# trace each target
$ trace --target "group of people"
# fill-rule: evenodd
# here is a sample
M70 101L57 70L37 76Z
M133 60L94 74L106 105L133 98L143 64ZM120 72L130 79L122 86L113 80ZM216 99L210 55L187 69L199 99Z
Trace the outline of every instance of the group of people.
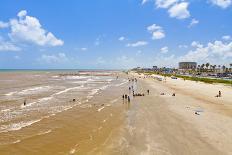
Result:
M123 94L122 96L123 100L128 100L126 101L130 102L130 96L126 94Z
M128 78L128 81L131 82L137 82L137 79L135 78Z

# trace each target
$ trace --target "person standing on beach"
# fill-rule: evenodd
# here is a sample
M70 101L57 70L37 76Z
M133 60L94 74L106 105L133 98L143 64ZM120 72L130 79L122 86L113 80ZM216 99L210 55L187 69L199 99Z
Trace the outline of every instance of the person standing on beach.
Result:
M149 96L149 92L150 92L148 88L147 93Z
M128 95L128 101L130 104L130 97Z
M125 97L123 93L122 97L123 101Z
M24 101L24 106L26 106L26 98Z
M219 97L221 97L221 91L219 91Z

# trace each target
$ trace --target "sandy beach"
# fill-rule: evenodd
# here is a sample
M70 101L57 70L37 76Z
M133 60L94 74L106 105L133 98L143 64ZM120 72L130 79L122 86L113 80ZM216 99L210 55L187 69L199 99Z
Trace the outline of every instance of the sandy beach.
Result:
M216 154L232 154L232 131L231 133L232 122L231 118L232 114L232 108L231 97L232 90L231 86L215 85L212 84L198 83L191 81L185 81L181 79L174 80L176 79L167 78L165 82L158 81L150 78L144 79L142 78L138 83L139 91L144 92L148 89L151 91L150 95L143 97L137 97L133 99L130 110L126 113L126 123L117 139L118 140L113 140L103 154L165 154L184 154ZM219 98L214 97L220 89L223 93L223 97ZM139 77L135 74L132 74L133 77ZM171 95L175 93L175 98ZM163 93L166 95L159 95Z
M216 85L200 83L178 79L167 78L166 81L158 81L152 78L139 78L138 74L132 73L128 76L120 73L119 80L114 76L105 79L103 83L111 82L109 87L101 86L97 93L93 93L101 79L96 78L95 83L86 84L85 86L94 86L88 94L86 89L81 95L79 88L76 83L82 83L80 78L70 81L76 84L71 86L79 90L69 89L59 90L63 92L58 94L61 106L69 104L70 108L61 110L59 113L49 116L39 113L35 116L43 116L43 119L17 130L12 130L5 132L4 125L3 119L7 110L1 109L1 130L4 131L0 133L0 153L4 155L17 154L21 155L30 154L129 154L134 155L147 154L176 155L197 154L201 155L210 154L223 154L228 155L232 153L232 134L231 130L232 126L232 109L231 96L232 90L231 86ZM133 85L135 93L145 93L145 96L139 96L133 97L132 92L127 89ZM127 94L132 98L130 103L122 99L122 94ZM80 99L74 106L68 101L74 97ZM128 77L133 78L137 78L139 82L128 82ZM216 98L215 96L219 90L222 91L222 98ZM29 109L19 111L28 114ZM41 108L36 106L32 105L30 109ZM54 109L52 100L49 107ZM150 95L146 93L147 89L150 89ZM177 96L171 96L174 92ZM85 92L89 95L84 96ZM50 83L45 82L47 86ZM2 92L7 93L4 89ZM2 100L2 104L6 103ZM33 114L29 116L35 117ZM83 102L80 105L79 101ZM9 114L14 114L13 111Z

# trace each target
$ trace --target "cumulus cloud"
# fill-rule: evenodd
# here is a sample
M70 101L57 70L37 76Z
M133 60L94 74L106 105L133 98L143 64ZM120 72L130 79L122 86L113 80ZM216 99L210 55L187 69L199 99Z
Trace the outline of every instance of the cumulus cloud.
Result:
M225 9L232 5L232 0L210 0L211 3L224 9Z
M126 38L122 36L117 40L122 41L126 40L124 39Z
M157 8L167 8L174 4L175 3L179 1L180 0L156 0L155 5L156 3Z
M9 34L10 38L14 41L21 42L27 42L36 44L42 46L59 46L63 45L64 42L62 40L58 39L50 32L48 32L44 29L42 27L38 19L34 17L28 16L26 10L23 10L18 13L18 19L11 19L9 23L11 30L11 31Z
M193 26L198 24L200 22L198 20L194 19L193 18L188 26L189 28L193 27Z
M182 48L188 48L188 45L180 45L177 47Z
M26 10L22 10L16 15L20 18L23 17L27 15L27 11Z
M166 45L164 48L163 46L160 50L161 53L164 54L168 53L169 49Z
M195 41L191 43L192 49L188 51L188 52L180 56L172 55L159 55L155 57L153 61L160 65L161 66L173 67L177 67L179 61L194 61L200 63L204 63L208 62L212 64L220 65L224 64L225 65L229 63L231 63L232 57L232 42L226 43L228 42L218 41L210 42L204 45L196 41Z
M201 48L203 47L203 45L196 41L193 41L191 44L192 47L196 47Z
M189 4L187 0L152 0L155 2L156 8L158 8L167 9L170 17L180 19L184 19L190 17L190 13L188 9ZM147 0L145 0L141 3L143 4L147 2Z
M148 2L150 0L142 0L142 5Z
M57 63L61 63L68 62L69 60L65 53L58 53L57 55L53 54L55 55L51 55L43 54L39 59L38 58L39 62L44 63L53 64Z
M152 39L155 40L161 39L165 37L165 33L162 27L155 24L152 25L147 27L147 29L151 34L152 32Z
M0 21L0 29L2 28L6 28L9 27L9 24L5 22Z
M148 44L148 42L144 41L138 41L134 43L131 43L127 44L127 47L135 47L144 46Z
M227 35L226 35L221 38L224 40L231 40L231 36Z
M204 46L200 44L200 46L194 46L197 48L194 50L189 51L186 55L181 58L182 60L191 61L202 61L200 62L206 61L218 63L219 62L224 62L229 59L231 60L232 58L232 42L228 43L224 43L221 41L217 41L213 42L210 42L206 45ZM198 43L197 45L199 45Z
M12 43L7 41L4 41L4 40L0 38L0 51L21 51L21 48L18 47Z
M168 10L170 17L180 19L184 19L190 17L190 12L188 11L188 7L189 3L187 2L180 2L182 3L178 3L174 5Z

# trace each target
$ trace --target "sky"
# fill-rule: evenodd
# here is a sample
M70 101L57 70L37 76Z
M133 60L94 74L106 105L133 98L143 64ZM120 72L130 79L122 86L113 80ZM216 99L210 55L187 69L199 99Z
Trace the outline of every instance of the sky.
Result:
M0 0L0 69L126 69L139 66L144 67L151 67L155 65L161 67L177 67L179 61L195 61L199 64L206 63L229 66L232 61L232 0L67 0L32 1L24 0Z

